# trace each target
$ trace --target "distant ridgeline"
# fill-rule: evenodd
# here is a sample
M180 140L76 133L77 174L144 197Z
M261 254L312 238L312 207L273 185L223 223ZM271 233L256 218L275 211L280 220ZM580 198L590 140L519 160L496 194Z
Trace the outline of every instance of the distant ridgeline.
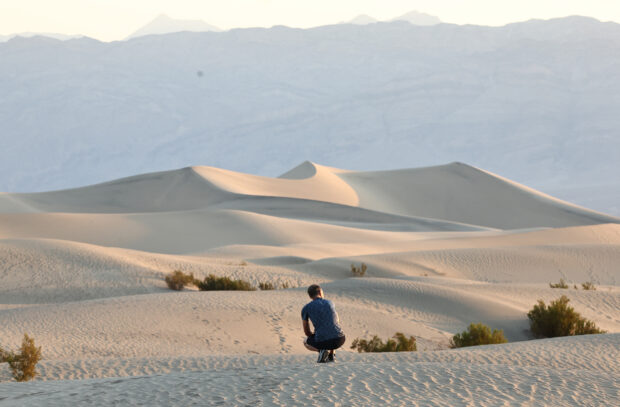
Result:
M579 17L542 21L536 20L499 27L445 25L417 26L401 20L363 25L341 24L302 30L284 27L142 36L127 41L104 43L84 37L63 41L43 37L15 38L0 44L0 121L2 125L0 159L0 190L13 192L49 190L84 185L124 176L195 164L205 164L263 175L277 175L306 158L329 165L360 170L417 167L459 160L596 209L620 215L620 185L614 174L620 174L620 114L620 25Z

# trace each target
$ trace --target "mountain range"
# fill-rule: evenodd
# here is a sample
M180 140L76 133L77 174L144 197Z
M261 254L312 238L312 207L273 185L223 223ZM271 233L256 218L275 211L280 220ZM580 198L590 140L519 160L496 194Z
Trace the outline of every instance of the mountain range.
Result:
M130 39L150 35L158 35L181 32L218 32L223 30L204 21L199 19L176 19L164 14L160 14L152 20L125 38ZM415 25L433 25L441 22L437 17L415 11L412 11L387 21L406 21ZM55 33L21 32L7 35L0 35L0 42L4 42L17 36L25 37L42 36L61 40L65 40L82 37L82 35L70 35ZM343 24L357 24L361 25L379 22L379 20L366 15L360 15L351 20L340 23Z
M71 39L80 38L84 36L80 35L71 35L56 33L32 32L22 32L18 33L15 33L7 35L0 35L0 42L5 42L15 37L24 37L28 38L30 37L41 36L55 39L63 41Z
M201 20L186 20L174 19L162 13L153 20L127 37L129 39L147 35L156 35L180 32L200 32L221 31L220 29Z
M0 124L0 190L14 192L38 191L73 187L137 173L201 164L265 175L279 175L301 158L358 170L405 168L464 161L570 201L613 214L620 214L620 183L614 175L620 173L620 98L620 25L582 17L549 20L535 20L498 27L445 25L419 26L400 21L364 25L342 24L305 29L283 27L238 29L222 32L186 32L140 37L106 44L86 37L62 41L44 37L14 38L0 44Z
M388 22L399 21L405 21L410 23L414 25L425 26L435 25L441 23L441 21L438 17L416 11L412 11L386 21ZM379 22L381 21L365 14L361 14L352 19L345 23L355 24L362 25L370 24Z

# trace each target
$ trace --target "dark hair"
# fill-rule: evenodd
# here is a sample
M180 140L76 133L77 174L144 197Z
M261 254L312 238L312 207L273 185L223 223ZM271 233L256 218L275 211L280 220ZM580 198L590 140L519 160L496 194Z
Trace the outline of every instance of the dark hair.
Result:
M310 286L309 286L307 291L309 296L312 298L316 297L319 293L321 289L320 285L314 284Z

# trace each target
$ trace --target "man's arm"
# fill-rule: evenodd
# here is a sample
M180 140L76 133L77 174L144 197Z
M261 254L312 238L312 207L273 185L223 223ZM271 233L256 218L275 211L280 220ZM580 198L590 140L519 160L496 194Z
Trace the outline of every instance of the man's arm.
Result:
M310 328L309 321L307 320L303 320L303 328L305 335L309 337L309 336L313 335L313 334Z

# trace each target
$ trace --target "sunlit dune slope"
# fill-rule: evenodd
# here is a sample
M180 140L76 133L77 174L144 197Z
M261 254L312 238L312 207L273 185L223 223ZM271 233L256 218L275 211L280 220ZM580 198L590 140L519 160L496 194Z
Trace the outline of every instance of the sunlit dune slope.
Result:
M362 207L398 214L433 218L503 229L511 229L547 226L552 227L560 227L615 222L620 222L618 218L599 213L564 202L482 170L460 163L453 163L446 165L424 168L374 172L348 172L339 175L357 192Z
M220 208L237 207L243 202L242 209L250 211L255 202L258 208L268 206L269 199L287 199L299 209L320 218L320 213L335 208L328 205L316 206L317 201L347 207L357 207L391 215L432 219L502 229L537 227L560 227L615 222L619 219L582 208L558 200L487 172L459 163L427 168L374 172L356 172L340 170L306 162L278 178L261 177L208 167L192 167L171 171L141 175L77 189L31 194L0 194L0 210L5 213L21 212L108 213L134 213L184 211L205 208L216 205ZM346 220L347 215L339 214L340 219Z

